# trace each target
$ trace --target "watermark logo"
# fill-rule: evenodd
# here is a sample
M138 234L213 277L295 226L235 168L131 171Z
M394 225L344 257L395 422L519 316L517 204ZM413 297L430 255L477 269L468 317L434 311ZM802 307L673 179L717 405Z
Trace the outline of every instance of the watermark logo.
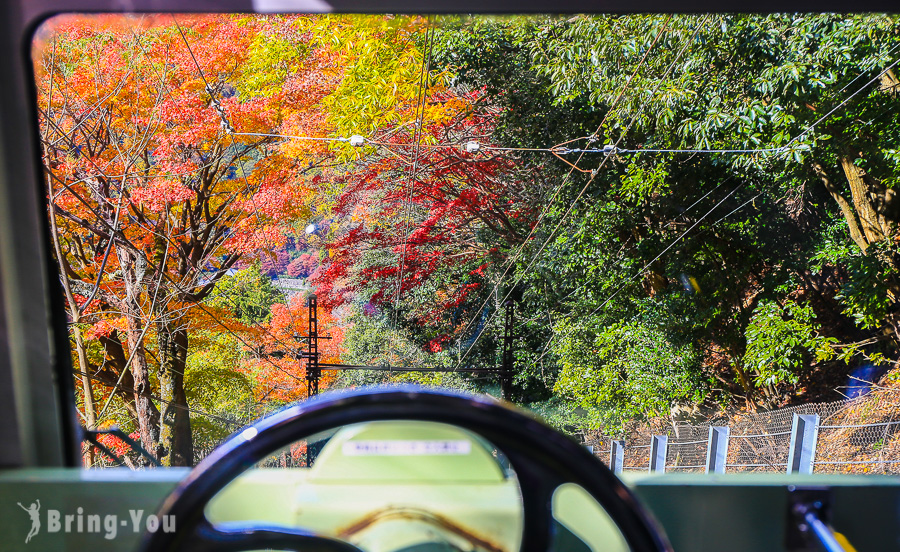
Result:
M115 539L120 530L129 531L136 533L148 532L153 533L160 531L170 533L174 532L176 528L175 517L171 515L158 516L153 514L145 516L143 510L128 510L128 517L121 517L116 514L85 514L83 507L78 507L74 513L64 513L56 509L46 509L45 518L45 533L83 533L100 535L107 540ZM26 544L41 531L40 500L36 501L27 507L20 503L16 503L29 515L31 522L31 528L25 539Z
M21 508L27 512L31 520L32 526L25 540L26 545L39 531L41 526L39 514L40 506L40 501L38 499L27 508L20 503L17 503Z

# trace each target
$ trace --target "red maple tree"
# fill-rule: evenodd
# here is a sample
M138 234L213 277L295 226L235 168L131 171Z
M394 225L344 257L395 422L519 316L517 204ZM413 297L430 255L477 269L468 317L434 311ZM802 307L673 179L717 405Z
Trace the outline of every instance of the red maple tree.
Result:
M433 302L410 313L423 322L438 323L467 301L474 291L484 287L488 269L505 259L504 251L523 242L535 220L534 195L529 189L540 179L540 169L526 166L504 149L491 149L492 122L497 113L475 92L458 95L445 91L430 95L428 102L441 105L453 100L461 109L453 116L424 128L420 138L412 125L383 129L376 141L385 153L358 165L357 170L333 177L344 186L334 208L339 230L325 247L329 253L312 279L327 306L350 302L365 291L374 307L394 302L412 289L431 289ZM466 151L467 143L478 142L479 151ZM430 346L433 351L440 347L440 340Z

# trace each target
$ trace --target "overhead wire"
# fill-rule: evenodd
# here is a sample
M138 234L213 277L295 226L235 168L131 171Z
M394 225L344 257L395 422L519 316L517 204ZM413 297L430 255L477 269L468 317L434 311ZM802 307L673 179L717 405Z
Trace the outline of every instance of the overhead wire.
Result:
M628 278L602 303L593 309L586 317L591 317L616 297L621 291L625 289L626 285L644 273L644 271L660 258L680 241L686 237L695 227L713 212L738 190L743 184L739 184L721 200L717 202L714 206L696 221L685 231L674 239L666 248L650 261ZM705 231L715 227L721 222L746 206L762 195L761 191L719 219L703 230ZM544 352L533 362L537 365L550 351L550 346L557 334L553 333L542 348Z
M268 133L246 132L235 132L228 133L234 136L252 136L261 137L284 138L306 141L335 142L344 143L350 142L350 138L342 137L320 137L308 136L292 135Z
M256 348L242 338L223 322L200 302L193 303L202 310L217 324L222 327L225 331L244 345L251 349ZM174 285L179 292L185 293L181 283L177 282L170 277L162 268L155 265L151 259L144 258L150 268L158 270L161 278L164 278ZM292 377L298 381L302 381L301 379L287 371L267 357L262 357L262 359L270 363L277 369ZM128 243L131 248L140 253L143 253L132 242L122 235L121 239ZM150 324L146 324L138 341L142 341L149 328ZM268 333L274 339L284 344L278 337L261 327L264 333ZM232 303L232 306L237 306L230 297L222 296ZM126 367L127 367L136 350L132 352ZM159 284L156 289L158 293Z
M177 21L173 16L178 27L180 33L188 48L192 58L199 72L201 77L206 85L206 87L212 98L212 93L210 89L209 83L206 79L201 70L197 61L196 57L191 49L189 44L187 41L183 31ZM262 135L262 133L245 133L248 134L255 134ZM346 141L346 139L335 139L338 141ZM244 175L245 180L246 182L246 175ZM420 140L416 142L420 144ZM213 102L215 99L213 96ZM494 149L500 149L499 147Z
M140 348L136 346L131 348L128 359L124 365L117 384L121 382L127 372L129 366ZM157 284L155 287L153 297L150 304L149 312L152 313L154 309L160 288L162 277L164 270L160 270L160 276L157 280ZM103 417L111 402L113 395L111 395L97 416L98 420ZM142 343L145 336L151 325L150 323L146 323L137 342ZM163 257L164 265L168 254L168 249L167 247Z
M214 104L218 103L209 84L183 31L174 15L171 15L190 54L199 75L206 85L206 90ZM241 158L238 163L245 185L245 189L249 190L251 186ZM272 333L267 330L264 326L260 326L263 331L289 350L293 350L295 348L280 339ZM228 132L227 129L233 128L223 109L219 109L218 111L223 121L227 134L234 134L234 131ZM256 218L258 228L262 230L262 225L258 215L259 211L252 193L249 196L254 208L254 214ZM297 376L290 373L276 363L265 357L274 366L284 373L299 381L304 381ZM216 319L217 323L229 330L232 335L242 341L245 345L249 346L246 342L241 339L229 328ZM288 301L286 307L293 324L297 324ZM198 303L199 306L211 316L213 315L204 307ZM232 147L235 143L232 135Z
M795 142L804 136L817 125L829 117L853 98L879 79L900 62L900 57L861 87L844 99L829 111L807 126L784 146L767 150L785 151ZM680 235L652 260L632 276L628 278L622 286L618 287L614 293L589 313L588 316L595 314L612 300L624 289L626 284L642 274L646 269L660 258L680 241L725 200L737 190L737 187L702 217L696 221L693 225ZM717 220L706 229L713 228L721 222L757 199L763 193L760 192ZM549 351L549 346L555 337L554 333L544 347L544 351L535 362L539 362ZM672 152L687 152L692 150L630 150L636 153L645 151ZM724 151L729 152L756 152L765 150L702 150L710 152ZM860 78L866 72L864 71L841 89L843 91ZM900 45L896 45L888 55L898 49Z
M422 137L427 96L428 74L430 70L430 46L434 31L434 27L430 25L426 32L419 80L418 84L416 109L415 113L416 123L414 129L414 140L416 144L413 160L409 175L409 181L405 201L405 220L400 255L398 261L398 273L396 290L392 300L393 304L392 323L393 328L389 336L388 364L393 353L394 334L396 333L400 307L399 302L402 296L403 274L410 228L411 208L412 196L417 176L420 148Z
M237 133L230 130L231 128L230 122L227 120L227 116L223 109L218 110L223 119L224 125L227 130L227 133L232 135L235 134L240 134L242 133ZM242 159L239 163L246 185L245 189L249 189L250 186L249 181L246 176L246 172L243 166L243 162ZM277 341L288 348L293 348L289 345L284 343L283 341L263 327L263 331L268 334L272 337ZM206 83L206 80L202 73L202 70L196 62L196 58L191 50L192 58L194 59L195 65L201 77ZM289 303L287 306L289 314L293 322L296 326L296 320L290 308ZM210 95L213 102L215 102L215 98L212 93L211 87L209 87L207 81L207 91ZM182 37L190 52L191 48L182 31ZM286 372L276 364L272 363L282 371L300 381L296 376L294 376L288 372ZM264 133L244 133L242 134L254 135L261 135ZM257 226L261 228L261 222L260 222L257 213ZM251 202L255 204L256 203L251 195ZM240 339L237 335L231 332L236 338ZM338 141L344 141L343 139ZM220 324L222 323L217 320ZM285 296L286 300L288 298ZM271 363L271 360L268 361ZM223 325L227 329L227 327ZM232 139L233 142L233 136Z
M563 178L548 201L546 201L537 219L527 235L511 258L505 263L505 267L496 284L476 311L474 316L467 322L459 332L461 337L483 313L485 308L490 300L495 294L500 284L520 256L545 217L549 212L556 198L564 187L581 158L581 153L575 164ZM598 131L602 127L609 115L618 104L624 90L630 83L645 60L651 48L645 53L638 65L614 100L598 126ZM462 337L457 340L457 346L461 348ZM654 45L661 35L660 31L654 40ZM478 334L482 333L487 326L486 322ZM474 342L467 348L467 353L474 346ZM461 359L457 363L457 367L461 365Z
M114 223L111 226L105 219L95 212L96 216L106 224L110 228L109 241L102 265L100 266L104 266L108 258L111 245L116 238L116 234L120 232L118 224L121 207L124 196L124 183L125 179L124 175L120 182L119 192L120 200L117 209ZM97 281L91 294L82 307L72 306L80 310L86 309L99 289L100 281L102 277L102 267ZM47 117L48 123L57 127L63 135L64 139L67 135L70 143L74 144L71 134L74 130L70 131L70 133L66 133L60 129L50 118L48 113ZM157 283L150 305L150 312L152 312L157 299L157 296L161 279ZM124 366L122 376L120 376L120 381L135 355L137 349L130 352L130 354ZM90 205L78 194L65 185L65 182L57 177L56 179L60 182L90 208ZM106 178L105 173L92 159L88 158L89 161L98 171L102 175ZM139 340L142 341L151 324L146 323ZM102 417L109 406L109 400L99 412L98 418ZM137 247L131 244L132 249L139 255L144 255ZM116 149L120 158L123 154L116 143ZM117 90L121 87L123 80L119 84ZM51 171L50 175L55 177Z
M117 238L125 243L137 254L143 256L149 267L158 270L161 278L163 277L176 287L177 290L183 293L182 284L174 280L167 274L163 268L157 266L148 258L144 255L142 250L135 246L126 236L122 235ZM215 322L223 328L233 337L249 348L255 348L238 335L210 311L201 302L195 304L208 315ZM298 381L302 381L301 379L287 371L267 357L261 357L271 364L277 369L292 377ZM120 382L138 349L135 348L131 353L126 363L125 368L120 376ZM139 341L143 340L151 324L147 323L140 334ZM159 290L159 283L154 294L154 298L151 304L151 312L156 300L156 294ZM109 405L109 400L106 404L98 417L102 417ZM110 235L110 239L113 239L119 232L113 229ZM98 219L105 223L107 221L98 215ZM72 191L77 197L81 197L76 192ZM277 336L270 334L277 340ZM81 200L87 202L82 197ZM101 172L103 171L97 167Z
M855 78L846 84L839 90L834 95L838 95L842 93L854 83L865 75L867 71L865 70L858 74ZM900 42L885 54L885 57L889 57L899 49L900 49Z
M187 47L201 78L205 83L207 92L209 93L214 103L216 98L213 95L212 90L202 71L192 50L177 20L173 15L173 19L178 27L179 32ZM209 316L209 317L223 328L233 337L245 345L252 348L252 346L248 343L225 324L202 304L198 302L195 304ZM119 381L114 387L121 388L121 379L127 371L128 367L138 349L134 349L131 353L125 367L122 371ZM160 273L160 278L164 277L177 287L175 289L181 289L181 284L175 281L167 274L163 268L156 267ZM263 358L281 371L299 381L303 381L296 376L286 371L281 367L266 357ZM243 178L246 184L245 188L249 190L250 184L243 167L243 161L239 159L239 164L243 174ZM124 239L137 254L141 255L144 253L139 249L126 238L121 235L120 239ZM147 323L145 326L139 340L142 341L151 324ZM153 302L151 302L151 311L156 300L156 295L160 289L159 283L155 290ZM110 244L118 232L114 226L110 235ZM276 340L284 344L279 338L264 328L262 328L265 333L267 333ZM110 397L100 414L101 418L105 412L109 405L112 397ZM262 135L264 133L241 133L229 132L227 134ZM181 408L191 411L191 409L182 405L175 405ZM165 402L171 402L154 396L150 397ZM153 266L152 260L146 259L149 265ZM345 139L335 139L332 141L348 141ZM52 125L53 121L48 118L48 122ZM103 383L110 384L102 380L97 380ZM261 224L258 219L257 214L257 225ZM232 141L234 144L234 139L232 135ZM99 167L95 167L99 170L102 171ZM144 396L151 396L145 393ZM206 415L205 413L200 412L201 414ZM293 312L291 316L293 319ZM224 121L227 123L227 119ZM98 217L102 220L102 217ZM224 114L222 114L224 119Z
M66 190L72 194L90 210L95 216L100 221L110 229L109 241L101 268L98 275L98 279L88 299L83 304L82 309L86 309L99 289L100 281L103 274L102 268L105 264L110 252L113 241L116 241L116 235L120 232L118 223L118 219L124 197L124 181L130 173L117 176L111 176L106 174L92 158L88 157L88 161L92 164L103 177L108 180L120 179L119 194L119 203L116 213L116 219L111 226L102 215L99 213L67 183L63 180L58 178L52 171L48 171L49 175L61 183ZM50 118L48 113L47 117L48 123L55 125L61 134L60 140L67 138L74 147L72 135L79 125L67 132L59 128ZM95 111L107 99L115 94L123 85L127 76L131 74L130 72L126 76L121 79L115 90L96 103L91 109L91 112ZM137 35L133 35L138 46L141 50L143 56L147 55ZM149 138L149 132L150 126L148 125L144 133L144 139L140 141L143 145ZM146 258L142 251L129 242L130 248L143 257ZM119 148L117 143L114 142L116 149L119 153L119 157L123 157L123 154ZM164 77L160 76L164 91L169 92L165 88ZM143 151L143 146L139 144L138 150ZM159 235L152 229L147 229L152 233ZM88 179L82 179L83 182Z
M718 190L727 181L723 180L719 184L695 201L671 221L667 225L667 227L671 227L680 219L687 215L696 206L710 195ZM561 302L565 300L579 292L587 286L589 282L585 282L559 300ZM616 256L618 257L631 239L630 237L622 246ZM533 321L540 317L538 316L529 321Z
M87 377L102 384L106 387L115 389L124 392L153 399L163 403L171 405L175 407L193 414L197 414L209 418L231 424L237 427L243 427L244 424L238 423L223 417L212 414L171 401L149 393L140 393L135 389L127 387L121 385L120 381L114 384L109 381L91 374L83 372L79 370L73 369L73 373Z
M611 150L608 146L603 148L569 148L564 145L582 139L590 140L595 136L587 136L571 139L550 147L529 147L497 146L486 144L479 144L479 150L534 152L545 152L558 156L577 153L624 154L659 153L688 154L706 153L723 154L741 154L782 153L788 151L791 145L857 95L880 78L900 62L898 59L824 115L809 125L784 146L757 148L615 148ZM394 143L365 139L365 143L383 147L447 148L460 149L466 144L424 144L417 141L410 143ZM318 137L268 133L235 133L239 135L250 135L270 137L331 142L348 142L351 138L341 137ZM841 93L867 73L865 69L836 93ZM891 56L900 46L899 44L884 55Z
M763 152L782 151L789 146L784 146L780 148L766 148L754 150L746 149L748 150L714 150L710 149L706 150L675 150L653 149L629 150L627 149L617 150L617 153L651 153L655 152L670 153L695 153L699 152L714 153L750 153ZM898 63L900 60L897 60L880 74L869 82L862 88L847 98L840 104L827 113L818 120L807 127L804 131L789 142L789 145L804 135L832 114L843 105L864 89L867 86L874 82L884 74L888 70ZM239 133L235 132L229 134L238 135L253 135L267 137L282 137L300 139L307 139L323 141L344 142L348 141L348 139L342 138L328 138L306 137L257 133ZM492 149L500 151L545 151L552 152L554 148L506 148L487 146L482 146L484 150ZM609 153L601 149L569 149L566 153ZM418 147L450 147L448 146L432 146L434 145L420 144L421 140L417 140L415 145ZM687 233L686 231L672 244L665 250L660 255L664 254L669 249L679 240L683 238ZM734 212L746 205L749 201L717 221L713 226ZM704 217L697 221L688 231L688 232L695 227L704 218L710 213L707 213ZM549 237L548 241L542 246L537 255L540 254L549 242ZM580 193L573 203L577 202L580 199L581 195ZM194 56L193 52L191 52L192 57L194 57L194 61L196 64L196 59ZM526 270L527 271L533 265L533 261ZM179 26L179 30L184 38L184 35ZM398 147L403 145L393 144L393 146ZM494 290L495 292L499 285L499 281ZM569 211L566 212L566 217L571 210L571 206ZM402 270L402 260L400 266L400 270ZM402 276L400 282L400 286L402 286ZM246 182L246 174L243 175ZM554 233L559 226L558 224L556 229L554 229ZM112 241L112 234L109 240ZM402 251L405 252L405 245ZM209 87L209 83L207 82L207 88ZM416 159L418 156L418 151L416 154ZM471 345L468 350L471 351ZM594 178L592 175L591 182ZM859 77L853 81L854 83ZM514 265L510 262L510 266ZM845 90L848 85L845 85ZM464 354L463 359L466 358ZM463 362L461 358L460 363ZM369 143L375 143L370 141ZM604 158L604 164L606 161ZM551 239L553 234L551 233ZM607 301L608 304L609 299Z
M803 131L787 143L783 148L787 148L796 141L803 138L807 133L813 129L819 124L827 119L838 110L848 103L852 99L872 84L877 81L900 62L900 56L895 61L878 73L875 77L868 81L861 87L851 94L830 110L815 121L807 126Z
M721 205L731 197L744 184L739 184L734 188L703 215L699 218L686 230L678 236L667 246L650 261L648 262L625 282L629 282L644 273L643 272L688 235L697 226ZM612 300L624 287L623 285L605 301L591 312L591 316ZM736 208L732 213L738 210ZM717 223L722 221L721 218Z
M172 283L179 292L185 293L185 291L182 287L183 283L176 282L166 273L164 269L155 266L153 262L144 255L142 250L138 248L125 237L121 235L120 239L127 243L130 248L143 257L150 267L160 270L160 275L165 277L170 283ZM202 310L215 322L223 328L233 337L249 348L253 349L254 347L238 335L210 311L201 303L197 302L196 305ZM276 363L275 363L265 355L262 359L273 365L275 368L298 381L302 381L303 380L287 371ZM196 64L196 58L193 53L176 19L175 21L176 25L178 26L190 52L190 53ZM207 85L207 91L211 91L211 90L198 64L197 67L201 77ZM138 341L143 341L144 336L149 328L149 324L147 324L144 329ZM74 194L91 209L90 205L73 190L69 191ZM265 333L267 333L276 340L284 344L283 342L264 328L262 328ZM99 220L106 222L99 214L95 213ZM133 352L126 366L130 363L130 359L133 358L134 352ZM118 232L114 231L111 235L112 237ZM102 172L102 171L95 163L95 167ZM105 410L108 406L108 402L104 409ZM228 301L232 299L227 296ZM65 182L63 181L63 185L65 186ZM249 182L245 183L249 186ZM157 285L157 292L159 288ZM234 305L233 301L230 302ZM124 375L124 369L123 371L123 377ZM171 94L166 90L167 93Z
M87 309L89 304L95 297L100 287L103 274L103 269L108 261L114 240L115 234L119 232L119 220L124 199L124 186L127 174L119 178L119 200L116 207L114 221L110 224L98 213L92 210L97 218L103 221L111 229L110 238L106 247L96 281L90 294L82 305L73 305L73 309L77 309L80 315ZM53 106L48 103L48 112L44 113L48 126L53 126L60 134L59 140L68 140L72 149L77 149L73 137L75 129L66 131L53 121L49 109ZM106 180L111 181L117 180L108 176L91 157L87 157L88 160ZM46 172L62 184L71 193L70 186L60 179L47 168ZM126 167L128 166L118 145L114 144L119 156L123 161ZM57 211L55 199L52 199L52 210ZM52 192L51 184L51 198L57 197ZM124 77L117 88L121 88ZM51 71L51 84L54 82ZM103 103L98 103L97 108Z

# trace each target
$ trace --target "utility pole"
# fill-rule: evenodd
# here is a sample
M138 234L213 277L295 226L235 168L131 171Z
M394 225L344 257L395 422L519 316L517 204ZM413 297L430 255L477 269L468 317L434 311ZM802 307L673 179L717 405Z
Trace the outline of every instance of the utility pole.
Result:
M318 395L321 370L319 361L318 340L317 297L312 293L308 299L308 334L307 339L308 349L304 355L307 360L306 378L307 382L307 399ZM321 441L307 443L307 467L312 467L325 442Z
M515 373L514 364L514 322L515 298L509 299L505 304L505 310L502 349L502 359L500 368L474 368L462 369L445 367L441 368L411 366L373 366L320 362L320 353L318 349L318 339L331 339L331 336L318 336L317 298L314 294L308 297L308 336L294 335L295 340L306 339L307 349L285 353L277 351L271 354L290 354L297 360L306 359L307 398L311 398L319 393L319 384L322 370L365 370L409 372L413 371L434 372L465 372L479 374L488 374L499 377L501 385L501 397L506 400L511 399L513 377Z
M319 391L319 381L321 371L319 365L318 338L317 303L317 298L314 294L309 296L308 301L309 316L308 337L308 350L306 375L307 383L307 396L310 397L317 395Z

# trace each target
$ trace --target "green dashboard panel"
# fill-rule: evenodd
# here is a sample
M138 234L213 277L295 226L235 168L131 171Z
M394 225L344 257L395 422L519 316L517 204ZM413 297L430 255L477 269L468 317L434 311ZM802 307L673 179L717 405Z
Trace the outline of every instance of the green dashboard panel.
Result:
M125 551L135 549L149 517L189 470L185 468L133 471L125 468L104 470L52 469L34 469L7 471L0 474L0 549L5 552L32 551ZM26 540L33 526L31 516L24 508L33 509L37 504L40 527L27 544ZM59 513L59 527L53 527L54 511ZM72 516L70 527L66 530L66 516ZM81 521L81 532L78 525L79 517Z
M623 478L663 526L677 551L784 551L784 537L787 523L788 485L831 488L833 524L858 550L900 550L900 479L883 476L849 476L761 474L671 474L657 475L626 473ZM121 469L88 471L55 469L36 469L0 472L0 550L8 552L43 550L52 551L83 551L132 550L162 500L187 473L184 469L133 471ZM277 488L286 488L285 474L269 469L269 474L250 477L240 490L249 502L278 502ZM40 527L28 543L24 542L33 527L31 518L24 508L32 508L39 502Z
M785 550L784 541L788 517L789 485L800 487L829 487L831 492L832 525L860 552L868 550L877 551L900 550L900 478L885 476L756 474L726 474L722 475L686 474L635 475L625 474L624 479L664 527L676 550L695 551L770 551Z

